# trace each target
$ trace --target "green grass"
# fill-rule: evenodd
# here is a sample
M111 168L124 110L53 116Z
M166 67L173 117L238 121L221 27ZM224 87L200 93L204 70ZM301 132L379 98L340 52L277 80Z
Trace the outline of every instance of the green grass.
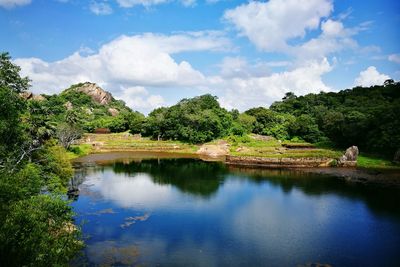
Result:
M138 138L134 136L130 135L126 133L115 133L111 134L85 134L84 139L89 143L91 142L95 144L93 148L92 152L121 151L152 151L163 152L186 153L194 153L198 150L198 146L177 141L167 140L169 141L158 141L152 140L148 138Z
M69 159L74 159L80 157L85 156L91 153L92 151L92 146L89 144L82 144L78 145L72 145L67 152L67 155Z
M362 168L379 169L400 169L400 164L395 164L390 161L391 160L383 159L377 156L369 155L362 154L358 156L357 162L357 166Z
M234 156L247 156L254 157L277 158L339 158L344 152L330 149L316 148L312 144L305 142L298 142L284 141L282 143L275 139L267 141L257 140L250 136L236 137L236 136L224 139L230 144L230 154ZM285 146L289 148L295 146L294 148L288 149Z

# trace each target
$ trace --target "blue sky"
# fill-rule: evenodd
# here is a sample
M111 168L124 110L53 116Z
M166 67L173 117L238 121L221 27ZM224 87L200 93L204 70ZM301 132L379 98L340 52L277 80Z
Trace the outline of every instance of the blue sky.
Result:
M171 105L183 98L208 93L218 96L221 104L228 109L237 108L242 111L255 106L269 106L273 101L280 100L286 92L292 91L299 95L324 91L336 91L359 85L368 86L381 83L389 77L400 81L400 1L378 0L365 1L349 0L279 0L257 1L211 0L206 1L190 0L94 0L88 1L66 0L0 0L0 50L10 52L16 64L21 65L22 73L32 78L32 92L49 94L57 93L74 83L88 81L97 83L136 110L146 113L161 105Z

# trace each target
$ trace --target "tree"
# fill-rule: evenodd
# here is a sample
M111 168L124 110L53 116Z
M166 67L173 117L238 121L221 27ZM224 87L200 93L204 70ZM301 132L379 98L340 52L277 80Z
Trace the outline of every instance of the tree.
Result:
M58 126L56 135L61 145L66 149L67 149L77 140L81 137L83 133L81 129L75 126L71 126L71 125L65 123Z
M384 86L394 85L393 84L395 83L393 79L388 79L384 81Z
M75 256L76 252L82 248L83 243L78 241L79 235L78 229L72 224L69 221L73 214L70 206L61 198L48 195L39 195L11 204L10 211L5 221L0 226L0 256L2 260L2 265L7 266L64 266L67 260Z
M20 162L25 159L30 152L26 145L28 136L25 133L21 123L22 115L26 107L26 102L18 95L29 87L29 79L20 77L20 68L11 62L11 59L8 53L1 53L0 57L0 134L0 169L11 165L14 170Z
M52 141L51 121L49 121L50 110L45 104L35 101L26 101L19 94L28 88L28 79L19 77L20 68L12 63L8 54L0 54L0 200L0 254L1 264L7 266L59 266L64 265L82 248L82 242L78 241L79 230L72 225L72 213L68 203L56 194L65 191L65 187L72 174L72 167L70 161L66 159L64 150ZM47 194L42 194L44 189Z
M29 88L29 79L26 77L21 78L20 73L21 68L11 62L11 56L7 53L0 53L0 87L6 87L13 91L17 93L21 93Z

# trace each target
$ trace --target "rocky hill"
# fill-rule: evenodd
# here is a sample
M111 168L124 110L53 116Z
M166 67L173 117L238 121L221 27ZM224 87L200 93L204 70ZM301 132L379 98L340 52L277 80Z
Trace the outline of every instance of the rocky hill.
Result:
M81 92L91 97L92 100L97 103L101 105L107 105L111 103L113 101L115 101L111 94L103 89L95 83L87 82L83 83L82 83L71 86L70 88L64 91L64 93L68 92L68 90L76 91L77 92Z
M142 114L133 111L121 100L117 100L108 92L95 83L87 82L73 85L63 91L59 94L49 95L35 95L30 92L24 92L20 96L28 100L33 100L40 101L40 105L48 112L46 116L57 124L64 123L72 117L77 120L84 130L91 132L99 128L106 128L113 132L119 132L129 130L131 121L137 118L145 118Z

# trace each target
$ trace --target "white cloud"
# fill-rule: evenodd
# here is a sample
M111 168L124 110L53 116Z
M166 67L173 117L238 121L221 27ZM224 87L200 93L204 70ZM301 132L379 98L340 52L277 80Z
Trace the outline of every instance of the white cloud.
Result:
M356 78L354 82L354 86L362 86L367 87L377 85L381 85L383 84L385 80L390 79L389 75L379 73L376 68L377 67L371 66L365 70L360 72L359 76Z
M143 110L147 112L162 106L165 102L164 98L160 95L152 95L147 91L145 87L141 86L135 86L126 88L122 87L121 92L115 97L122 100L130 107L137 110L138 109Z
M261 61L249 62L245 59L240 57L227 57L220 63L220 74L215 76L207 76L195 69L186 61L177 61L172 58L173 54L192 51L224 50L231 45L222 34L215 32L192 32L169 35L145 34L130 36L122 36L102 46L97 52L83 53L77 52L66 58L55 62L48 62L35 58L28 58L16 59L15 63L21 66L23 75L28 75L32 80L34 93L55 93L75 83L87 81L95 82L113 94L116 98L124 100L131 108L145 112L165 104L164 98L159 94L152 93L157 87L166 90L177 90L189 87L200 92L206 93L211 92L219 96L223 105L228 108L234 107L244 110L250 107L260 105L267 106L273 102L282 98L286 92L291 91L299 95L307 93L331 89L322 82L322 76L333 68L325 58L318 60L305 61L300 65L294 65L287 61L269 62ZM290 67L291 69L275 73L271 73L271 67Z
M394 62L400 64L400 54L392 54L388 56L388 60L392 62Z
M220 75L224 78L238 78L259 77L263 77L268 75L271 73L270 68L273 67L279 67L288 66L289 62L283 61L259 62L260 61L252 62L247 62L247 60L241 57L225 57L220 65L219 64L220 70Z
M254 43L257 48L267 51L286 51L288 47L287 41L295 38L304 37L307 30L317 29L320 25L320 21L323 17L327 17L333 9L332 1L328 0L289 0L285 1L275 0L271 0L267 2L260 2L252 1L248 3L226 11L223 18L234 25L241 35L248 37L250 41ZM326 25L328 31L332 31L338 25Z
M27 5L31 3L31 0L0 0L0 7L7 8L14 8L14 7Z
M196 4L196 0L181 0L182 5L186 7L188 7L195 6Z
M121 7L125 8L129 8L140 5L146 7L163 4L166 3L174 1L172 0L117 0L117 2L120 6ZM192 6L196 4L196 0L180 0L177 2L179 2L184 6L188 7Z
M321 23L321 27L322 33L317 37L309 40L301 45L292 47L290 53L292 54L300 60L309 59L319 59L323 58L332 53L338 52L342 50L351 48L354 49L358 47L357 42L351 37L357 33L357 30L353 29L346 29L342 22L329 19Z
M97 15L107 15L112 14L113 11L111 7L108 3L104 2L100 2L94 1L90 4L89 8L91 12Z
M220 76L210 77L210 83L213 88L222 88L223 92L220 100L223 106L229 109L233 108L237 108L243 111L251 107L260 106L267 106L282 98L286 92L291 91L298 95L310 93L317 93L321 91L327 91L331 90L322 80L322 76L333 69L326 58L321 60L308 62L302 66L288 71L279 72L258 77L254 76L248 77L234 77L228 78Z
M117 0L118 3L121 7L128 8L138 5L147 6L156 5L168 2L170 0Z
M130 36L122 36L102 46L97 52L81 53L81 49L68 57L55 62L49 62L36 58L16 58L15 63L21 67L23 75L29 76L32 81L32 92L51 94L59 92L72 84L87 81L95 82L118 97L129 93L132 89L122 93L120 88L134 88L138 86L147 87L171 87L178 88L192 86L199 86L208 82L203 74L192 67L187 61L175 61L171 55L176 53L192 51L214 51L223 50L230 46L229 42L222 34L215 32L192 32L188 33L180 33L169 35L146 34ZM164 101L160 95L137 95L130 103L125 97L121 98L134 108L138 106L145 108L160 106Z

